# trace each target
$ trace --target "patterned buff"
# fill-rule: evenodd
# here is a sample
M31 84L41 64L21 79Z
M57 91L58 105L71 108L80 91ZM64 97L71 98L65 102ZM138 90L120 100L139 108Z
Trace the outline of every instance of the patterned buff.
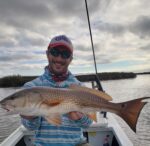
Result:
M56 75L52 73L51 72L52 78L55 82L61 82L67 79L69 74L67 73L69 72L65 73L61 75Z
M68 71L60 75L57 75L53 73L52 72L49 66L46 66L45 69L47 68L50 72L52 79L56 82L61 82L67 79L69 75L69 72Z

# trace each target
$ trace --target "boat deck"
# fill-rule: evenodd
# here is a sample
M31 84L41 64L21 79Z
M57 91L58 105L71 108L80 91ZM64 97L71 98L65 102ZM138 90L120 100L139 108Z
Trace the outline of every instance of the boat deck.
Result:
M93 123L89 128L84 131L84 135L87 137L87 141L93 145L94 146L103 146L104 140L107 135L109 135L109 142L110 146L133 146L132 142L131 142L117 122L114 118L112 114L108 113L107 114L107 118L103 118L103 114L97 113L97 122L93 122ZM33 132L29 131L22 125L17 129L7 138L0 144L0 146L33 146L32 141Z

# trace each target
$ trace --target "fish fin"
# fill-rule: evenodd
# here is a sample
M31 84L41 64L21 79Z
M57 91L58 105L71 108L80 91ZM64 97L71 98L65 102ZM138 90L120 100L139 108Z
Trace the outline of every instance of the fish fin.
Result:
M50 100L46 99L42 101L44 102L41 102L49 106L55 106L59 105L62 101L63 100L55 99L51 100L53 99Z
M61 125L62 122L61 117L60 115L57 115L53 116L45 116L45 120L46 119L48 123L58 126Z
M90 112L92 113L88 113L87 116L94 121L97 122L97 119L96 112Z
M117 103L119 104L120 107L121 105L121 110L117 112L118 115L123 118L134 132L136 132L136 126L138 118L142 109L147 102L148 101L144 101L142 100L147 99L149 98L150 100L150 97L144 97L142 98L136 99L121 103Z
M112 97L104 92L94 89L93 89L86 87L73 84L72 83L69 87L69 89L80 90L93 94L97 96L106 100L111 101L112 99Z

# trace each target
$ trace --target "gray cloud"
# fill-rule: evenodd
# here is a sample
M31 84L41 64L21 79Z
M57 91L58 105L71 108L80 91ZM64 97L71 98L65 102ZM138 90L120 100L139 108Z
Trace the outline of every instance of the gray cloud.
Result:
M34 59L35 58L35 54L34 57L32 53L32 55L25 53L18 53L20 52L16 53L9 52L5 53L1 53L0 58L0 62L8 62L17 61L15 62L20 61Z
M26 1L22 0L10 0L12 1L6 0L1 0L0 3L0 14L1 22L8 25L14 26L18 28L28 28L33 27L33 28L37 27L41 24L43 23L47 23L51 24L52 23L56 20L60 18L66 18L66 16L69 20L69 17L80 17L83 13L84 11L84 15L86 14L85 11L85 6L84 1L76 0L77 1L71 0L50 0L52 1L46 0L41 1L39 0ZM97 10L99 5L99 1L95 0L91 1L89 1L89 8L91 11L91 13L96 11Z
M60 13L58 14L62 17L70 16L71 17L75 16L73 17L78 17L83 15L83 12L85 16L86 13L85 8L85 4L84 0L83 1L79 0L54 0L52 1L51 1L55 10L55 12ZM99 5L101 1L102 0L96 1L98 0L93 0L91 1L87 1L89 10L91 14L95 12L99 9Z
M86 18L85 7L84 1L76 0L77 1L71 0L61 0L63 1L55 0L50 0L52 1L46 0L41 1L39 0L26 1L22 0L1 0L0 3L0 18L1 20L0 25L1 27L5 26L6 30L8 27L12 29L16 32L8 35L4 30L3 34L0 34L0 46L10 47L19 46L40 46L45 45L47 40L45 40L47 36L52 33L55 29L63 27L62 28L62 30L67 31L69 30L67 30L70 26L70 20L77 17L82 20ZM90 2L89 3L89 9L90 7L92 13L96 11L97 8L98 10L98 5L99 1L95 0L94 0ZM26 34L27 31L34 34L35 33L42 35L40 36L33 37ZM62 22L61 23L59 19L63 20L64 19L66 21ZM73 21L71 25L75 25L73 23Z
M135 34L139 35L141 38L150 37L150 16L140 16L129 26L129 30Z
M17 26L17 21L19 25L19 20L22 25L27 23L31 20L31 22L34 18L34 20L38 19L41 20L41 19L49 17L52 14L50 9L48 7L44 1L36 0L29 1L19 0L10 0L12 1L6 0L1 0L0 3L0 18L5 21L7 22L11 22L15 23L15 21ZM28 19L28 18L32 18L32 19ZM8 23L9 25L12 23Z
M100 20L98 21L93 24L94 28L98 29L100 31L110 33L114 35L118 35L122 34L126 31L126 27L123 25L118 23L114 23L104 22Z
M146 52L150 52L150 44L147 44L147 45L140 47L140 49L146 51Z
M23 47L30 46L35 46L33 47L38 46L40 46L38 47L43 46L46 44L46 41L44 37L39 35L36 36L36 34L30 35L24 32L25 33L19 34L21 35L16 36L16 38L19 42L18 46L25 46ZM32 36L34 35L37 37Z
M135 21L131 22L128 25L126 24L123 25L123 24L116 23L104 22L100 20L95 22L94 22L93 26L94 28L99 30L100 32L104 32L112 34L114 36L118 36L122 35L126 32L128 31L134 34L140 36L138 37L143 38L150 37L150 16L141 16L137 17Z
M7 48L16 46L15 45L15 43L13 39L9 38L0 38L0 46L5 46Z
M44 49L44 52L49 40L53 35L64 33L70 37L75 45L75 51L73 65L75 67L79 65L83 66L93 66L93 59L86 14L84 1L78 0L32 0L28 1L22 0L0 0L0 49L1 50L0 59L1 68L8 64L14 73L15 72L16 64L20 63L18 70L22 67L31 68L31 73L33 70L33 66L37 66L37 68L46 61L45 53L39 51ZM150 26L149 7L148 8L149 1L147 0L140 1L140 0L127 1L123 3L119 0L88 0L88 2L90 17L97 63L100 64L110 64L119 61L125 62L129 60L129 58L133 58L133 60L137 60L142 56L141 60L144 60L145 54L150 51L149 46Z
M21 46L26 47L32 46L36 47L34 46L38 46L40 47L45 45L46 43L46 42L45 38L39 35L33 37L31 34L31 36L28 34L24 32L23 32L21 33L20 33L16 35L12 36L8 36L0 37L0 46L5 46L7 48L12 48Z
M76 46L77 49L86 53L86 52L91 51L91 47L87 47L81 44L77 45Z

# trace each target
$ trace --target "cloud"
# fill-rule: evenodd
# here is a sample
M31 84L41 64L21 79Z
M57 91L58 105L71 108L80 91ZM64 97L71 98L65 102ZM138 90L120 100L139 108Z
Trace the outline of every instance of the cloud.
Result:
M129 26L129 30L133 33L138 35L142 38L144 38L148 37L149 39L150 35L150 16L140 16Z
M1 50L0 59L0 64L1 68L4 72L13 73L31 74L35 74L37 69L39 74L42 67L47 64L47 59L45 55L45 51L50 40L54 35L65 34L70 37L74 45L74 59L71 65L74 71L83 71L83 66L86 67L85 71L87 71L94 67L93 62L93 56L88 26L85 6L85 2L80 0L40 0L32 0L28 1L20 0L1 0L0 3L0 52ZM135 62L141 65L149 62L149 55L150 17L149 0L140 0L124 1L123 5L121 0L87 0L88 4L91 26L94 45L95 50L96 60L98 67L102 67L103 69L108 70L114 65L116 70L122 69L126 70L128 69L132 71L132 68L140 68ZM121 68L118 64L125 63L127 64L125 68ZM148 70L148 66L142 69Z
M150 53L150 44L147 44L147 45L140 47L140 49L146 51L148 53Z
M111 34L114 36L118 36L123 35L128 31L136 35L137 35L142 38L150 37L150 16L141 16L137 17L135 21L131 22L129 23L131 24L124 24L124 25L120 23L105 22L101 20L97 21L94 22L93 26L94 28L99 30L99 32L103 32Z
M123 34L126 30L125 26L123 26L123 25L118 23L114 23L104 22L100 20L101 21L96 21L94 25L93 23L94 27L94 28L98 29L100 32L104 32L113 34L114 36Z
M50 10L46 4L38 0L26 1L26 2L23 0L13 0L11 1L7 0L3 0L1 1L0 2L0 17L2 21L9 25L13 25L13 26L22 28L23 26L27 26L27 25L32 23L33 19L36 23L38 21L45 20L43 19L50 17L52 13L51 12L51 8ZM6 16L8 17L3 17Z
M14 52L6 52L2 53L1 51L0 58L0 62L19 62L24 60L28 60L37 58L38 57L34 55L30 53L30 54L26 52L25 53L21 52L23 53L19 52L18 53Z

